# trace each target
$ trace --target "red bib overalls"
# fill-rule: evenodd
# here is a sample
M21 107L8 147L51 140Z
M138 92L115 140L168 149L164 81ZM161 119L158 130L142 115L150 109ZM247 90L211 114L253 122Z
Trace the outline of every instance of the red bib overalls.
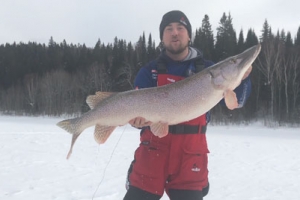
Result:
M140 144L136 151L131 173L129 175L129 181L131 185L151 193L163 196L164 190L168 193L168 189L201 190L208 185L207 153L209 153L206 140L206 114L189 121L176 125L169 126L169 132L167 136L160 138L154 135L149 128L145 128L141 131ZM165 85L173 82L182 80L182 77L166 74L158 74L157 80L158 86Z

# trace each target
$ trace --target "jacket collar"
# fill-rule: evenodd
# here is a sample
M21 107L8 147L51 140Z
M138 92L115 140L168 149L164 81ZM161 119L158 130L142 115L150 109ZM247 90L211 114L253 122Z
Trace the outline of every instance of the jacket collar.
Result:
M171 58L166 55L166 51L167 50L163 49L160 55L160 57L164 59L165 61L170 62L185 62L194 60L199 58L203 58L203 56L201 52L195 48L193 47L189 47L189 52L187 56L184 60L180 61L175 61L171 59Z

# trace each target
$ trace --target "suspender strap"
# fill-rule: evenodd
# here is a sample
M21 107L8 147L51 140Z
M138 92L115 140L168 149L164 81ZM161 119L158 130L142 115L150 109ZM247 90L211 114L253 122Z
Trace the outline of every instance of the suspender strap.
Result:
M195 73L197 73L203 70L205 67L203 60L204 59L198 59L194 61L195 63Z
M167 72L167 68L165 63L164 62L163 58L160 56L159 56L157 60L157 73L160 74L166 74Z
M169 128L169 133L174 134L197 134L200 132L201 134L205 134L206 132L206 125L202 126L197 125L179 124L177 125L170 125ZM157 59L157 73L160 74L167 74L167 68L163 57L159 56ZM195 72L196 73L204 69L205 68L204 63L202 58L199 58L194 60Z

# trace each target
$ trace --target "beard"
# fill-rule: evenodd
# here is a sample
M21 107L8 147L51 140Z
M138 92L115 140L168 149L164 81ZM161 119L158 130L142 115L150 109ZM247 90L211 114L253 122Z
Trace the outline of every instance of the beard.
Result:
M177 46L174 46L171 44L168 45L164 44L164 49L165 47L166 51L174 55L176 55L180 54L185 51L188 47L188 43L185 44L181 43Z

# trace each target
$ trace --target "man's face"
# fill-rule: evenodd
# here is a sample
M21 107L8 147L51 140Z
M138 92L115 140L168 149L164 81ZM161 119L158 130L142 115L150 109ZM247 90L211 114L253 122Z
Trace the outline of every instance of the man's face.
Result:
M180 23L174 22L176 23L171 23L167 26L165 28L163 33L163 37L162 41L166 50L167 51L172 54L179 54L186 50L188 46L190 40L187 29Z

